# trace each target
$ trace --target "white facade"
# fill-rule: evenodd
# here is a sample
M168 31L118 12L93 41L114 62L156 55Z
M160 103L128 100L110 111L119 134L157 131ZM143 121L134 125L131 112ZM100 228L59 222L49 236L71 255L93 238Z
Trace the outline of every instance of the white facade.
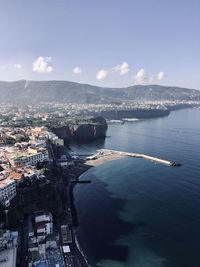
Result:
M12 180L8 179L4 179L6 180L0 181L0 203L1 201L4 205L8 200L10 201L16 194L16 182Z
M44 212L46 211L42 212L43 211L39 212L36 212L35 218L35 222L37 223L39 222L48 221L48 222L52 221L52 214L49 212Z
M53 232L53 221L52 214L48 212L47 212L39 211L41 212L36 212L35 219L36 229L37 231L38 241L40 241L44 240L45 237Z
M15 164L24 165L28 164L29 165L35 165L39 162L41 162L48 159L48 155L43 154L45 153L40 152L39 153L29 154L31 155L23 156L19 157L14 160Z
M40 152L35 154L29 155L27 156L28 160L28 164L33 165L37 164L39 162L43 161L45 159L45 155L42 153Z

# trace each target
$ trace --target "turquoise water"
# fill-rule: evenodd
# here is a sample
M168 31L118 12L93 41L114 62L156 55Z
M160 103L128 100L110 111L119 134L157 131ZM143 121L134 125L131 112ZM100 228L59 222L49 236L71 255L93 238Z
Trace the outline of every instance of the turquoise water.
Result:
M91 169L83 175L81 179L91 179L93 183L76 186L74 190L79 221L78 234L81 245L92 266L119 267L180 267L200 267L200 158L200 109L189 109L172 112L168 117L131 123L109 125L108 135L112 136L103 142L73 147L73 150L85 153L93 152L94 150L102 147L133 152L145 153L181 162L183 166L175 168L153 163L144 159L124 158L119 160L108 162L96 168Z

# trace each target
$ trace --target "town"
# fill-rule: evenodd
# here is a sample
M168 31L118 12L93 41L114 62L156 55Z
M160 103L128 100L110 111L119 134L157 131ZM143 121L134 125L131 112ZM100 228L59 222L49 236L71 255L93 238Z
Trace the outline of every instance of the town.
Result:
M105 116L108 122L120 121L122 115L123 121L136 120L148 116L152 117L168 115L170 110L199 105L199 102L189 101L171 101L155 102L133 103L83 104L71 103L65 104L55 103L39 103L35 105L20 105L8 103L2 103L0 113L0 266L53 266L89 266L86 259L81 250L76 237L76 228L78 221L73 196L73 188L76 183L82 183L79 179L80 175L92 166L101 164L105 161L120 158L127 153L115 151L100 151L95 155L84 157L69 152L69 142L73 140L83 141L86 137L91 141L97 138L106 138L107 121L101 115ZM162 160L144 155L135 156L163 162L172 166L179 165L171 161Z
M44 102L32 104L26 104L18 103L14 104L9 102L1 103L0 118L0 127L29 127L42 126L51 127L62 126L68 123L74 123L87 120L87 117L96 116L104 116L108 121L113 119L122 118L136 118L135 115L139 116L141 118L146 118L146 113L150 117L153 110L157 116L168 115L170 110L174 110L182 108L198 107L200 103L199 101L189 100L182 101L178 100L171 101L167 100L162 101L142 101L128 102L118 101L118 102L94 104L65 103L49 102L51 103ZM123 116L119 116L121 112L123 112ZM134 114L136 110L137 114ZM164 113L159 113L160 111Z
M71 209L72 205L69 196L75 181L83 171L89 167L84 167L80 159L73 159L66 151L59 153L64 147L64 141L46 127L43 126L39 127L19 127L15 125L5 127L2 121L0 131L0 216L0 266L77 266L88 266L87 262L78 245L73 226L73 217ZM65 189L69 191L63 199L56 200L63 191L57 188L61 178L56 179L57 175L60 177L65 176L67 172L67 178L65 177L66 186ZM52 202L59 203L56 201L64 202L64 205L57 216L58 208L55 206L55 212L52 212ZM15 114L11 121L15 123L20 120L21 112ZM40 209L45 201L48 202L49 194L53 192L50 203L44 204L47 209ZM41 189L45 199L39 200ZM72 169L70 174L70 165L78 165ZM70 186L70 176L73 182Z

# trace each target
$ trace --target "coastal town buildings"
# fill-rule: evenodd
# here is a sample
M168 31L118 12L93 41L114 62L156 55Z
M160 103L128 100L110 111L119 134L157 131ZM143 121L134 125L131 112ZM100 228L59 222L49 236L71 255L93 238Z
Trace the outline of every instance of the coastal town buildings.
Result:
M45 211L39 211L34 213L35 219L35 225L37 236L39 242L44 240L48 234L49 236L53 231L53 221L52 214L49 212Z
M61 225L61 241L63 245L67 245L72 243L72 237L71 232L68 225Z
M51 266L57 266L62 267L69 266L73 267L73 265L65 265L64 253L67 253L65 248L65 252L63 252L62 248L60 245L59 235L53 232L53 218L51 213L46 211L36 211L30 219L29 222L29 230L28 237L29 241L28 250L28 255L29 267L38 266L42 266L46 267Z
M1 181L0 182L0 202L4 204L5 206L9 206L8 205L10 201L16 194L16 183L15 181L8 178Z
M72 223L72 213L69 208L66 217L61 225L57 217L57 230L53 229L53 218L51 212L44 210L34 211L38 209L49 208L50 211L57 216L53 205L49 205L44 201L48 200L45 196L47 191L52 200L54 198L56 190L56 177L47 176L48 171L54 168L68 172L67 167L71 171L67 178L75 180L78 173L82 173L85 167L79 165L83 160L77 156L71 157L64 146L64 141L52 132L49 127L39 126L38 121L46 122L48 125L48 120L54 119L57 120L57 116L62 120L65 116L66 112L50 113L36 113L33 106L28 114L20 108L16 111L12 112L7 110L0 111L0 203L2 215L0 222L0 227L4 229L14 225L20 226L20 241L19 263L29 267L36 266L57 266L62 267L66 266L70 267L79 266L85 261L75 241ZM32 122L34 125L34 118L37 122L34 126L29 126ZM12 222L11 213L14 218L15 222ZM68 181L62 181L64 186ZM4 263L6 259L1 259ZM77 169L73 170L74 166ZM22 211L18 210L22 208Z
M9 127L5 127L0 129L0 137L5 136L9 137L9 140L16 140L11 144L1 144L0 147L0 202L5 206L9 206L11 200L16 196L17 192L17 187L19 183L25 179L33 180L34 178L39 179L44 178L43 171L36 168L38 163L47 162L49 159L48 150L46 146L46 141L50 140L54 143L61 143L61 139L58 138L53 132L49 131L46 127L18 128ZM18 142L15 141L27 139L26 141Z
M45 153L39 152L37 152L35 153L22 156L19 156L14 159L15 164L18 165L26 165L24 164L31 165L35 165L39 162L41 162L48 159L47 155L43 154Z
M17 250L18 242L18 232L13 232L8 230L6 231L4 230L0 230L0 267L15 267L16 265Z

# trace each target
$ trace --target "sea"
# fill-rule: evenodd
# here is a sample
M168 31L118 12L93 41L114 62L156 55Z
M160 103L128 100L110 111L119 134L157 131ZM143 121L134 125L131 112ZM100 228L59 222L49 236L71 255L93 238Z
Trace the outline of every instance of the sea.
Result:
M200 108L194 108L170 112L169 116L154 119L142 120L120 124L109 124L106 139L97 141L89 144L75 145L71 148L76 153L87 154L94 153L97 149L104 148L133 152L143 153L175 161L183 165L179 167L171 167L160 164L156 164L148 160L136 158L124 158L111 161L90 169L81 176L81 180L91 180L91 184L78 184L74 189L75 203L79 225L76 230L80 245L91 266L112 267L200 267Z

